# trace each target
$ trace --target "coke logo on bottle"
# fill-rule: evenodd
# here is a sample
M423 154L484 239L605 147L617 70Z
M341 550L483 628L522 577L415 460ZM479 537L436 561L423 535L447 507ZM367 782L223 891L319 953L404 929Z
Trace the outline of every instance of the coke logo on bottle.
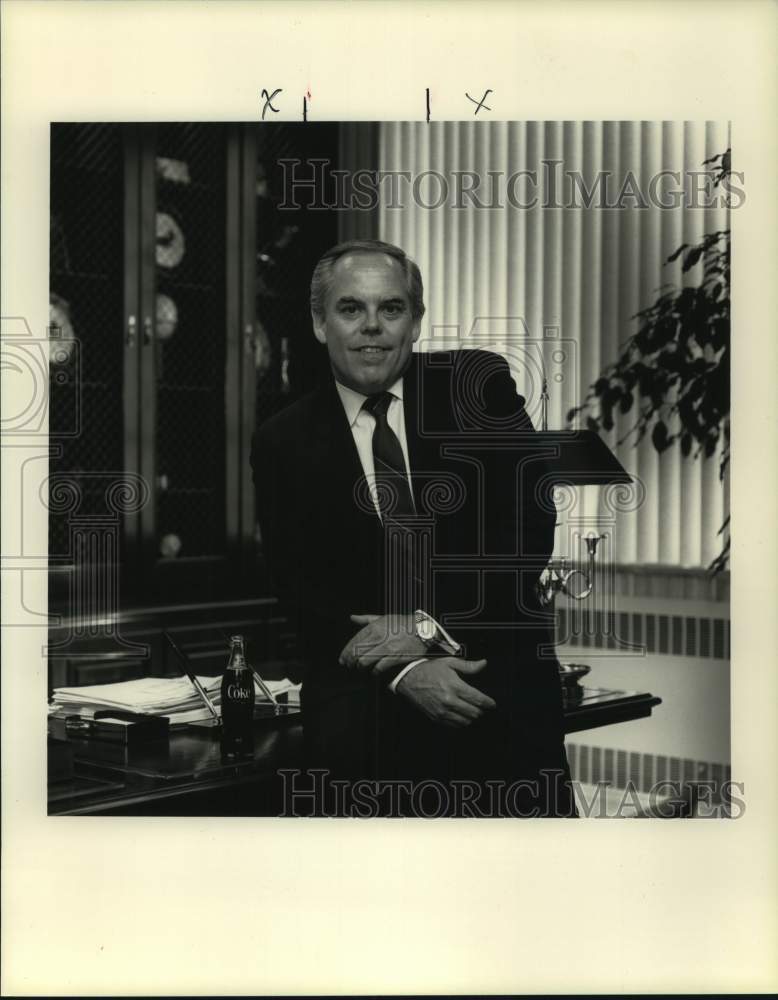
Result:
M249 700L253 692L250 688L244 688L234 684L230 684L227 688L227 696L233 700Z

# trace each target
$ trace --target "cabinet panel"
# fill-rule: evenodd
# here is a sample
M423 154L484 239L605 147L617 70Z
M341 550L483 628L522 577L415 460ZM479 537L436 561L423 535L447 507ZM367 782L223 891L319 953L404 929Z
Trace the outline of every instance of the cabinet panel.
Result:
M51 590L59 606L77 604L91 580L114 578L116 567L104 565L103 552L121 560L121 603L186 595L193 590L206 597L209 587L219 594L240 549L241 437L238 433L243 359L239 351L244 294L253 298L253 262L249 273L241 259L241 220L244 215L240 170L228 171L228 148L240 164L242 137L240 126L171 123L162 125L56 124L51 132L51 378L52 488L66 481L79 501L51 503L50 554L57 573ZM100 530L117 533L116 543L96 551L76 551L74 519L104 517ZM107 486L123 479L143 483L149 499L136 510L106 507ZM226 274L241 276L228 297ZM226 366L228 342L234 355L229 372ZM227 522L232 523L232 548L227 547ZM229 198L235 203L230 219L226 211ZM228 432L227 412L235 413Z
M121 476L124 467L123 360L124 273L123 268L124 170L123 138L120 125L53 125L51 131L50 324L50 435L53 448L50 468L52 495L66 484L78 493L77 503L50 503L50 555L61 561L72 557L71 520L74 513L87 516L104 513L105 475Z
M144 393L153 385L154 430L153 435L155 504L149 529L158 558L224 557L225 551L225 365L226 319L225 278L227 263L226 242L226 127L174 124L156 127L154 137L154 253L153 294L145 307L154 313L145 320L153 343L143 343L151 354L152 378L144 380Z

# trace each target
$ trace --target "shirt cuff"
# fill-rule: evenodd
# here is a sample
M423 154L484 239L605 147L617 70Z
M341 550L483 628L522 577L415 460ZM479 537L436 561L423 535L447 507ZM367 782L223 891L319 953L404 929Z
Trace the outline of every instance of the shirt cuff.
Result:
M405 675L411 671L415 667L422 663L427 662L427 658L420 658L406 665L400 670L389 684L389 688L392 693L396 693L396 689L399 683Z

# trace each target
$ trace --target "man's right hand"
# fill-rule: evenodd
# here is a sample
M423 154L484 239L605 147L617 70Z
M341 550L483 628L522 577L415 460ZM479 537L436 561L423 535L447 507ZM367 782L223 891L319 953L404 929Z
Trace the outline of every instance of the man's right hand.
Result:
M469 661L454 657L444 657L424 661L413 668L401 679L396 689L396 693L405 697L435 723L457 727L466 727L482 717L484 712L497 708L494 700L462 680L460 674L470 675L480 672L487 664L487 660Z

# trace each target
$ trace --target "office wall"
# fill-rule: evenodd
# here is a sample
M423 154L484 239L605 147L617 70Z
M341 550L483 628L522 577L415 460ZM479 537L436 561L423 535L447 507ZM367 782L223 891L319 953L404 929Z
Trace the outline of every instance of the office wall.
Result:
M586 681L592 685L614 690L647 691L663 699L650 718L632 721L572 735L568 742L683 758L707 762L728 764L730 757L730 679L729 662L687 657L650 655L635 661L625 658L591 661L593 671Z
M631 596L615 594L614 632L620 648L607 648L617 644L594 634L583 643L581 634L560 645L558 652L561 662L585 662L592 668L584 684L614 690L648 692L662 699L650 717L570 735L569 740L572 774L581 780L602 780L606 773L606 752L614 770L608 776L615 785L623 784L625 775L614 764L619 758L639 773L643 789L664 778L725 778L730 764L731 688L729 602L686 598ZM575 628L569 603L559 615L560 640Z

